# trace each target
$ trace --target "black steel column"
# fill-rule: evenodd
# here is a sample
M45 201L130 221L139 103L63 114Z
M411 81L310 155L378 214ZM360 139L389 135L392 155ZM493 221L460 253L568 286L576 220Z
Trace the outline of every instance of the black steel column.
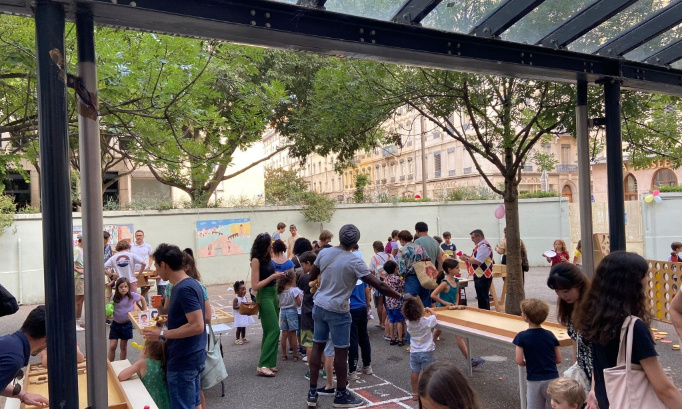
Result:
M73 259L71 201L69 175L66 90L64 37L65 31L65 11L62 4L47 0L37 0L35 4L36 52L38 82L38 108L41 175L41 198L43 233L44 279L47 317L47 330L49 397L52 408L78 409L78 393L76 361L75 302Z
M610 251L626 250L625 220L624 195L624 186L622 166L623 162L621 126L621 120L620 81L607 79L604 84L606 131L606 152L608 188L609 231L610 239Z
M79 147L83 224L85 283L85 292L92 295L101 294L101 290L104 286L104 278L103 274L104 256L102 249L103 219L101 158L95 53L94 24L90 3L80 2L76 4L76 20L78 55L78 75L76 91L79 95L78 101ZM107 389L107 346L105 324L102 319L105 314L105 305L100 296L88 296L85 300L87 364L87 388L88 404L90 409L104 409L108 407L108 395L100 392Z
M578 153L579 200L580 214L580 220L583 262L583 272L591 279L594 274L593 234L591 186L590 146L588 124L588 83L584 80L578 80L577 86L576 127L576 134Z

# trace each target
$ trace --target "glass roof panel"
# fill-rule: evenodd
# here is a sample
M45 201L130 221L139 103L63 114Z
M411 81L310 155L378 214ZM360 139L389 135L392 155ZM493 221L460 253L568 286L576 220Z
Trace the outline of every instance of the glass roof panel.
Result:
M680 24L667 31L661 35L646 43L632 51L624 55L624 58L630 60L639 61L660 50L678 39L682 38L682 24Z
M588 4L594 0L547 0L530 13L516 23L505 32L501 34L501 39L521 43L535 44L556 27L566 21L574 14Z
M381 20L390 20L405 2L405 0L328 0L325 4L325 8L330 11Z
M568 45L568 49L574 51L588 53L593 53L602 45L622 32L634 26L655 12L670 4L670 0L640 0L575 41Z
M672 64L671 63L671 67L675 69L682 69L682 60L676 62Z
M456 1L450 0L445 0L438 5L421 23L425 27L468 34L476 25L480 21L497 7L505 1L503 0L460 0Z

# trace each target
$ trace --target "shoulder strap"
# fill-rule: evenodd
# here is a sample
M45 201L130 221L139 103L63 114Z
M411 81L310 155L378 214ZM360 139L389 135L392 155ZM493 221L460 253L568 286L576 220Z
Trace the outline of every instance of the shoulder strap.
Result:
M342 250L341 253L340 253L333 259L324 267L323 268L320 272L321 275L331 264L333 264L345 251Z

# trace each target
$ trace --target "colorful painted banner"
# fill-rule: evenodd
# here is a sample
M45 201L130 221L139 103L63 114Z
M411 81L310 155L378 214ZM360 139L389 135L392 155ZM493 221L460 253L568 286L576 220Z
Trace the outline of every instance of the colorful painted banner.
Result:
M242 219L206 220L196 222L197 240L197 256L203 258L210 257L231 255L248 253L251 247L250 228L250 218Z

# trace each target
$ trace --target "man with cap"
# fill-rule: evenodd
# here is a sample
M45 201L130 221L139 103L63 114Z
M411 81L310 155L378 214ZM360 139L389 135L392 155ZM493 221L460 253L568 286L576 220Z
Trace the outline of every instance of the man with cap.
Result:
M290 224L289 228L291 235L287 240L286 244L287 246L287 258L291 259L293 252L293 248L296 241L296 240L300 238L301 236L297 234L297 228L295 224Z
M307 398L308 407L316 407L318 399L317 384L322 354L326 342L330 335L335 351L334 367L337 377L337 387L334 399L334 407L355 407L363 404L362 400L352 395L346 388L348 373L348 349L350 342L350 327L352 322L349 300L359 278L385 295L396 299L402 296L371 274L366 264L350 252L360 238L360 232L356 226L349 224L342 227L339 232L340 245L321 250L310 272L311 281L321 275L319 286L313 297L315 304L313 308L314 331L312 352L309 358L310 374L310 387Z

